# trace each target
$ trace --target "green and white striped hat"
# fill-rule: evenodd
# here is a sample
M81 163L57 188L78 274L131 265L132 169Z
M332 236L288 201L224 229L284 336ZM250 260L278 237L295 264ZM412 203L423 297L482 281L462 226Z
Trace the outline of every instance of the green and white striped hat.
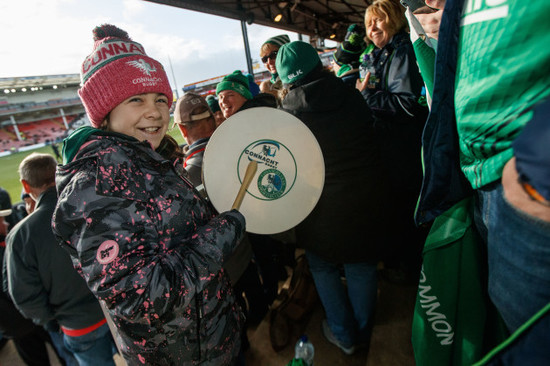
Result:
M290 39L288 35L284 34L273 37L272 37L265 41L264 44L269 43L274 45L280 48L283 44L290 43Z

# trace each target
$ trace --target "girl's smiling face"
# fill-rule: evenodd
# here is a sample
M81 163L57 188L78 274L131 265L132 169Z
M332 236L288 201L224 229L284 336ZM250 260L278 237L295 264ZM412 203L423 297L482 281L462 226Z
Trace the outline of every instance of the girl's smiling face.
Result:
M132 96L128 98L115 107L110 113L107 118L107 130L131 136L141 141L147 140L151 144L154 149L158 148L168 129L170 118L170 114L168 104L168 99L164 94L156 93L147 93Z

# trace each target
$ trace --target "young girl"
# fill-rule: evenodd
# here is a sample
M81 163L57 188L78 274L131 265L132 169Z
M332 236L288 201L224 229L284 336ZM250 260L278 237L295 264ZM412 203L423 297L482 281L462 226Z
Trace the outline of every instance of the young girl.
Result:
M120 336L120 348L128 364L167 365L232 365L240 351L240 330L244 319L232 292L228 277L221 267L242 238L245 225L244 217L237 211L225 212L215 217L212 209L182 176L182 165L176 161L179 156L176 142L166 135L173 96L166 73L159 62L147 56L142 46L130 39L127 33L111 25L94 28L94 49L82 65L82 86L79 93L93 127L77 130L64 143L64 164L57 171L57 186L59 197L53 221L53 229L92 291L107 307Z

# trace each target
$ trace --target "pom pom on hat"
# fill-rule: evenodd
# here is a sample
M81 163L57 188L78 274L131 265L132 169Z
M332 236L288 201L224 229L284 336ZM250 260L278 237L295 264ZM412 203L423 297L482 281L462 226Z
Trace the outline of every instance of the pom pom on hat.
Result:
M316 68L321 62L320 58L316 50L308 43L301 41L296 41L283 45L278 52L276 62L276 67L279 76L283 84L292 84L303 78Z
M252 99L252 94L250 90L248 78L239 70L235 70L234 72L224 77L221 82L217 84L216 91L216 95L225 90L232 90L238 93L247 99Z
M132 41L127 32L113 25L109 24L104 24L93 29L92 34L93 32L93 40L96 41L102 40L104 38L110 37L119 38L128 41Z
M170 107L173 100L173 94L165 70L160 63L147 55L142 45L131 40L127 32L113 25L105 24L97 27L93 30L94 48L91 54L86 57L81 68L81 87L78 93L83 103L91 123L95 127L99 127L110 111L123 101L134 95L149 93L158 93L166 95Z
M351 24L348 28L344 41L338 45L337 49L333 56L334 61L339 65L349 64L354 68L358 67L360 62L359 58L366 46L364 29L356 24Z
M254 76L251 74L247 74L246 76L248 80L249 89L253 97L259 94L260 93L260 89L258 85L255 81Z
M290 43L290 39L288 35L284 34L283 34L273 37L272 37L265 41L264 44L269 43L274 45L280 48L283 44L285 44Z

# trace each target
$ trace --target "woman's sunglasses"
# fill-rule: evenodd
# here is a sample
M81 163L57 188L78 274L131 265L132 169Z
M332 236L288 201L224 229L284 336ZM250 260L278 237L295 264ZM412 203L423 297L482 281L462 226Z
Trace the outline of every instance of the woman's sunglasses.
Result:
M276 58L278 51L274 51L269 54L261 58L261 59L264 64L268 62L269 59L276 59Z

